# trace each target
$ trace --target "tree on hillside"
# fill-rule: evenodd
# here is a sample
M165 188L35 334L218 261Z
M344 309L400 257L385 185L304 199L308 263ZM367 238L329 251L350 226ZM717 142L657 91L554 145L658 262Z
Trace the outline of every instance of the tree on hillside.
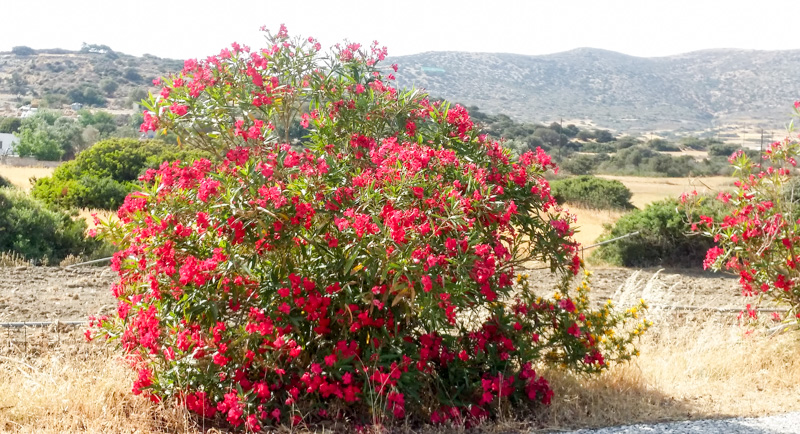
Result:
M579 131L576 135L577 139L581 140L582 141L588 141L596 138L596 137L593 131L584 129Z
M18 132L21 126L21 119L16 117L8 117L0 121L0 133L12 134Z
M597 129L599 130L595 130L594 134L598 143L605 143L610 142L615 140L615 138L611 132L607 130L603 130Z
M535 130L534 137L539 138L542 142L551 147L557 147L562 145L561 135L555 131L549 128L543 127Z
M572 124L568 124L565 128L564 126L562 133L571 138L575 137L580 131L580 130L576 125Z
M12 53L18 56L27 56L36 54L35 50L30 47L26 46L16 46L11 49Z
M119 86L117 82L111 78L106 78L100 81L100 87L103 92L109 97L113 97L115 93Z
M57 112L43 110L23 120L19 129L20 141L15 149L20 156L32 156L40 160L51 161L57 161L64 157L70 158L83 147L82 129L80 125L72 119L60 116Z
M100 107L105 106L106 100L98 88L91 84L84 83L68 91L67 95L72 102L83 104L89 106L96 106Z
M28 88L28 84L26 79L18 72L14 71L9 78L6 79L10 93L15 94L23 95L27 93Z
M109 113L101 110L93 112L89 110L83 109L78 112L80 124L84 127L91 126L98 130L101 139L108 138L117 130L117 126L115 117Z
M139 83L143 81L142 77L136 68L130 67L124 71L123 77L129 81L133 83Z
M143 88L138 87L131 90L126 101L127 107L131 107L133 103L140 104L144 99L148 98L149 94L147 90Z
M101 44L88 44L84 42L81 47L80 51L86 53L96 53L100 54L113 53L113 50L109 46Z

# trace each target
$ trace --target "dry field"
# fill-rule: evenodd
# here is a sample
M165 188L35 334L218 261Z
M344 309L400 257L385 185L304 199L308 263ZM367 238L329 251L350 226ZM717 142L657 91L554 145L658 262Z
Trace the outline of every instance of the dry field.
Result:
M539 368L539 372L549 379L556 393L552 406L539 408L523 417L507 415L478 427L475 432L559 431L584 427L610 426L623 423L765 415L800 410L800 403L795 398L800 392L800 350L796 333L768 335L763 327L748 328L737 325L736 312L688 311L654 308L647 315L656 323L641 341L641 355L631 363L617 365L598 377L574 375L555 369ZM217 428L209 429L210 422L196 419L168 405L159 405L129 393L133 377L115 350L96 343L81 343L80 332L61 329L0 330L0 432L220 432ZM595 270L593 292L596 302L612 297L622 306L645 296L653 307L676 304L694 307L740 307L745 302L738 294L735 278L703 273L654 272L612 268ZM14 311L3 320L21 320L24 305L32 306L32 296L60 283L73 296L95 307L82 309L81 315L113 301L108 293L96 293L98 287L107 286L114 278L102 268L85 267L71 272L52 268L28 268L0 267L0 294L15 294L0 301L0 312ZM74 316L77 304L51 294L36 301L38 311ZM531 271L531 279L537 291L548 291L546 271ZM454 432L454 428L398 427L397 432ZM289 432L289 428L281 427L278 431Z
M713 193L733 187L734 178L726 177L680 178L642 177L626 176L597 175L598 177L620 181L631 191L632 195L631 201L637 208L642 209L649 203L668 198L677 198L683 193L695 190L701 193ZM625 211L589 209L568 204L564 206L573 214L577 216L577 222L574 226L577 230L575 237L583 246L592 245L604 231L604 225L611 225L625 213Z
M576 230L575 239L583 246L588 246L594 243L604 231L604 225L612 225L626 212L617 210L606 210L588 209L580 207L567 205L566 209L577 217L577 221L574 225Z
M0 165L0 175L10 180L16 187L25 191L29 191L32 187L30 182L30 178L34 177L38 178L50 176L53 172L55 168L39 167L20 167L4 165Z
M648 203L670 197L678 197L681 193L695 190L699 193L714 192L733 187L734 178L728 177L678 178L644 177L626 176L598 175L599 178L617 180L623 183L632 193L632 203L638 208L643 208Z

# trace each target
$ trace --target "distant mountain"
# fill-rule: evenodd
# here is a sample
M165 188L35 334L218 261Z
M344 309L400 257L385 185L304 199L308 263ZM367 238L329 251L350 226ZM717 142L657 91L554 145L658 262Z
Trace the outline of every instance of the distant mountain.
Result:
M137 102L150 91L158 89L153 85L152 80L183 68L183 61L159 58L151 55L133 56L115 52L106 46L89 46L80 51L56 49L33 50L29 48L12 52L0 52L0 116L17 115L19 106L33 103L35 107L63 108L75 102L103 107L117 113L133 113L132 103Z
M800 50L782 51L764 51L729 49L708 50L667 57L643 58L597 49L582 48L555 54L535 56L508 54L452 52L432 52L391 58L400 68L396 74L399 85L424 88L433 96L478 107L484 112L507 115L515 119L525 121L591 120L597 125L624 131L664 129L704 130L715 125L738 123L765 126L786 124L794 100L800 100Z
M519 121L553 122L563 118L565 123L590 124L626 132L648 132L656 130L700 131L721 125L740 124L773 128L786 124L793 101L800 99L800 50L782 51L763 51L728 49L709 50L659 58L641 58L603 50L582 48L562 53L537 56L506 54L451 52L431 52L387 59L400 67L396 74L399 86L425 88L431 96L478 107L487 114L505 114ZM183 62L149 55L138 57L115 52L106 46L92 45L78 51L55 49L0 52L0 116L18 114L18 106L31 102L40 107L66 107L74 101L103 101L106 108L119 113L132 112L131 103L155 89L151 79L182 69Z

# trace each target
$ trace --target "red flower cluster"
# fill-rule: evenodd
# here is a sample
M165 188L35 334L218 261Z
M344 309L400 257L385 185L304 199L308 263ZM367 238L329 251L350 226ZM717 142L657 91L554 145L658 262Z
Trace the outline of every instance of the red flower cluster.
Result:
M738 151L730 157L738 179L735 183L736 190L732 192L721 192L716 196L726 209L727 213L719 222L708 216L700 216L700 221L692 224L693 229L713 238L718 245L709 250L703 263L704 268L732 270L738 274L743 295L765 297L790 305L790 312L796 312L800 304L800 272L797 268L797 247L800 241L795 229L798 223L791 194L795 184L792 178L796 173L797 157L800 153L800 144L796 139L789 138L771 144L764 156L764 163L751 161L745 153ZM756 310L749 305L745 311L739 317L756 318ZM689 201L686 195L682 200L691 211L697 204L699 200ZM796 116L800 116L799 104L795 103Z

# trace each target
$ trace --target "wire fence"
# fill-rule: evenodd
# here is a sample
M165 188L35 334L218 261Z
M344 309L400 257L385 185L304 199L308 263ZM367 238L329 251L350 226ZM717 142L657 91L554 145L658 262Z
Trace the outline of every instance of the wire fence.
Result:
M107 258L102 258L94 260L87 261L70 265L69 265L63 268L66 270L71 270L75 267L92 264L99 263L111 260L113 258L111 257L105 257Z
M87 320L69 320L65 321L28 321L0 322L0 353L10 350L27 352L34 347L39 349L67 344L76 344L85 342L82 329L89 324ZM650 307L678 311L704 311L724 314L729 313L738 314L742 312L742 308L720 308L704 306L674 305L653 305ZM639 230L624 235L589 245L581 247L581 254L587 250L623 239L639 235ZM64 268L68 270L78 266L87 265L108 261L111 257L74 264ZM757 308L756 312L787 312L789 309L775 308Z
M76 348L85 346L87 342L83 334L87 321L56 321L48 322L43 321L39 322L10 322L0 323L0 355L33 355L45 353L55 349Z
M596 247L614 242L640 234L640 231L635 231L621 236L606 240L586 246L581 246L581 252Z

